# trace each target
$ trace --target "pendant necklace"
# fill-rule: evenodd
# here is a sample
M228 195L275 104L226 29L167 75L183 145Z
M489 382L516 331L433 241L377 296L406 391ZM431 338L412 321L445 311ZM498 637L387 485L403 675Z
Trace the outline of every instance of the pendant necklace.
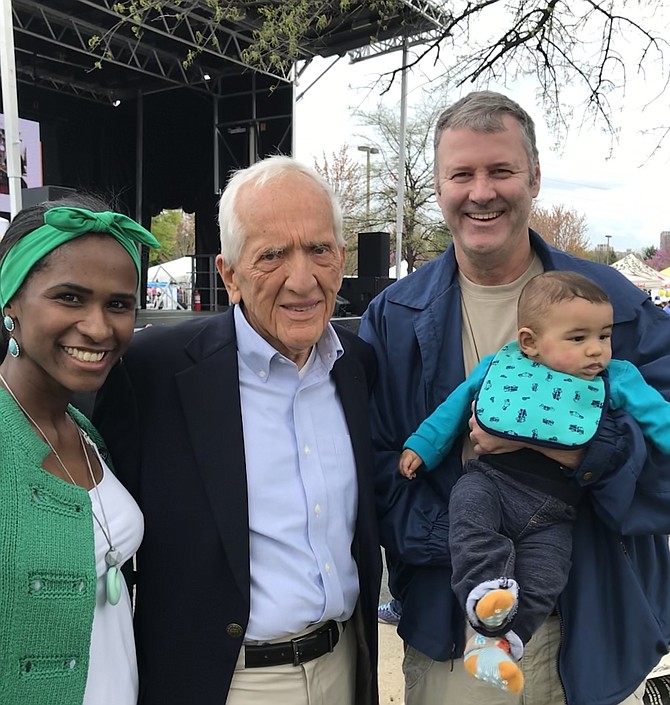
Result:
M121 593L121 576L118 566L122 560L122 553L113 546L109 525L101 498L98 485L93 472L88 453L84 444L84 439L86 435L86 442L92 445L92 442L81 428L72 420L77 427L79 437L89 474L93 483L98 502L101 509L104 526L92 509L92 513L108 544L109 548L105 554L105 563L107 567L106 578L106 599L112 605L116 605L119 601ZM68 476L72 479L68 471Z
M67 418L76 426L81 447L89 474L92 480L97 499L101 509L104 526L91 507L93 517L100 528L109 547L105 555L105 562L107 567L106 576L106 599L109 604L116 605L119 601L121 594L121 576L118 566L122 560L122 553L113 546L111 534L99 490L84 443L84 432L66 411ZM0 379L14 401L26 417L40 434L70 481L75 486L79 486L63 462L55 448L45 433L20 402L2 374L0 372ZM87 437L86 441L92 444Z

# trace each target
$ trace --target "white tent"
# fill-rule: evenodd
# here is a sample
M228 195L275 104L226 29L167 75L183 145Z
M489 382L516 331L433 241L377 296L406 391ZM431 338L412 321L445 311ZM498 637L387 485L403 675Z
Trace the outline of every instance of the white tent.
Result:
M670 287L670 279L664 276L659 272L650 267L632 254L628 254L623 258L612 264L611 266L616 269L633 283L640 288L647 289L657 289Z
M400 276L403 277L407 276L408 265L406 260L402 260L400 270ZM389 269L389 278L396 278L396 266L394 263Z
M193 257L187 256L150 267L147 273L147 308L167 310L175 310L184 309L186 304L190 301L190 290L192 285L193 269Z
M149 282L173 282L184 287L190 287L192 282L193 270L193 258L189 256L185 256L177 259L153 266L148 269L147 278Z

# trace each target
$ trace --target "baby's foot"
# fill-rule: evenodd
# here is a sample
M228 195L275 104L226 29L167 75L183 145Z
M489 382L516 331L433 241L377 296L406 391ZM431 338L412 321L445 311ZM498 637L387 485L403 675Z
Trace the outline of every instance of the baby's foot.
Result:
M477 603L475 609L476 614L480 622L488 628L494 629L504 624L515 605L516 601L516 596L511 590L505 589L495 589L486 593Z
M501 637L486 637L476 633L467 643L464 658L464 663L466 671L476 678L502 690L518 693L522 690L524 681L522 671L509 655L510 648L507 640Z

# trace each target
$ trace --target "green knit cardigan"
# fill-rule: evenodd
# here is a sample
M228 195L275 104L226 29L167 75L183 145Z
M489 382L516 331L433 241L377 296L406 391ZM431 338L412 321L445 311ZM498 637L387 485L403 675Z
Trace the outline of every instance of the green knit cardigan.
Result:
M42 470L42 462L49 452L48 446L40 439L9 395L2 388L0 396L0 702L4 705L82 705L88 671L90 643L96 592L96 571L92 509L87 490L70 484ZM88 420L71 406L72 417L100 448L103 441Z

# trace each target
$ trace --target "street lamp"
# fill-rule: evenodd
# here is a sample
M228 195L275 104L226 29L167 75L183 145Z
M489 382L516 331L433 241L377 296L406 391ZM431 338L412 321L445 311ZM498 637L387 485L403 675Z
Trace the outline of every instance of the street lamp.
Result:
M366 222L369 223L370 217L370 155L380 153L378 148L362 145L364 146L358 146L358 150L366 153Z
M608 265L611 264L610 259L610 240L612 236L608 234L609 235L605 235L605 237L607 241L607 246L606 255L607 259L606 262Z

